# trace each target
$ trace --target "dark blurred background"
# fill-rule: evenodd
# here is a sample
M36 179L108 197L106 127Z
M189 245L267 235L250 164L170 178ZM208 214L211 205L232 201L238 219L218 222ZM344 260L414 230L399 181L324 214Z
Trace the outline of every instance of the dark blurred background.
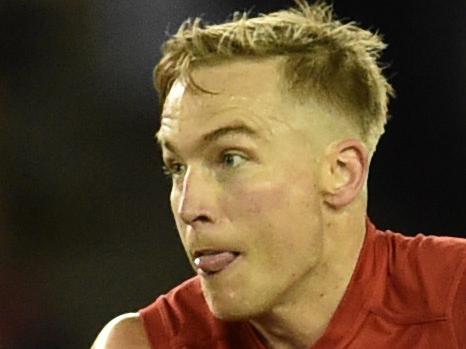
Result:
M136 0L53 1L49 0L0 0L0 349L88 348L103 325L116 315L141 308L191 274L175 230L168 204L169 182L161 175L159 153L151 137L158 126L157 100L151 84L151 72L160 55L160 46L168 33L173 33L185 17L200 15L212 22L223 20L235 10L251 10L255 14L287 7L292 1ZM382 60L391 65L387 72L399 96L391 104L392 119L380 144L371 169L369 214L378 226L411 234L421 232L441 235L466 236L466 202L466 0L433 1L399 0L366 2L335 0L336 11L340 16L358 21L365 27L381 30L390 45Z

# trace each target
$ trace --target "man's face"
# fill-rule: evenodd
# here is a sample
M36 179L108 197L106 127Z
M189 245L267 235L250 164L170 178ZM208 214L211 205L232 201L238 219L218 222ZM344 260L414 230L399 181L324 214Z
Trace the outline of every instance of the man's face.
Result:
M313 121L318 119L318 112L298 107L280 89L281 82L277 68L277 58L259 61L240 60L209 67L199 67L193 73L194 81L202 87L216 94L211 94L195 91L179 81L175 82L165 102L162 121L158 136L162 146L164 162L173 174L173 185L170 198L172 210L181 239L193 268L200 274L202 289L210 309L217 317L230 320L251 318L267 312L275 306L290 299L308 279L319 260L322 248L322 199L319 187L320 149L318 145L320 135ZM197 267L193 260L213 254Z

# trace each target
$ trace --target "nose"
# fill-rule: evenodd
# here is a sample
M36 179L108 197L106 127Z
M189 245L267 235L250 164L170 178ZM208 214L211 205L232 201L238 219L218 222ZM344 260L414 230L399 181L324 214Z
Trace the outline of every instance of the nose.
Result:
M195 228L200 225L214 222L213 211L213 202L214 198L213 187L213 183L210 183L206 175L202 173L201 169L194 169L190 166L187 170L183 181L180 195L177 210L177 214L186 225L189 225Z

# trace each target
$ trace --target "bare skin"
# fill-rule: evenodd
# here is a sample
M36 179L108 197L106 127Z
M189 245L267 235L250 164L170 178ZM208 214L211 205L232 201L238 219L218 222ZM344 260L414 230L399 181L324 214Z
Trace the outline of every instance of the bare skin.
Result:
M151 349L142 322L138 313L129 313L120 316L114 319L106 325L94 342L91 349Z
M215 278L200 275L204 296L213 315L221 319L249 321L261 335L266 346L271 349L307 349L323 335L345 292L358 259L365 231L366 199L366 185L369 155L355 128L341 110L312 99L305 103L299 103L284 92L278 71L279 58L263 60L238 60L213 66L200 67L193 72L194 80L202 87L218 93L212 95L193 90L181 81L175 82L165 102L161 127L157 135L162 148L164 162L173 175L171 206L183 246L194 269L199 273L193 262L196 248L239 251L240 256L228 270ZM112 326L115 338L121 335L136 336L136 344L141 333L141 324L135 315L126 327ZM245 125L234 132L225 131L224 126ZM94 349L118 348L105 345Z

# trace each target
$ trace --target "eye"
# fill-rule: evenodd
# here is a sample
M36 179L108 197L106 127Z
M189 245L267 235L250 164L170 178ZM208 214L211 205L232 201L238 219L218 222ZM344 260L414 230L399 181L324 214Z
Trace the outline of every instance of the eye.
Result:
M222 159L222 165L229 168L234 168L238 166L247 159L242 155L235 153L224 153Z
M165 175L170 177L174 177L182 174L185 170L185 165L184 165L180 163L170 163L172 164L162 166L162 170Z

